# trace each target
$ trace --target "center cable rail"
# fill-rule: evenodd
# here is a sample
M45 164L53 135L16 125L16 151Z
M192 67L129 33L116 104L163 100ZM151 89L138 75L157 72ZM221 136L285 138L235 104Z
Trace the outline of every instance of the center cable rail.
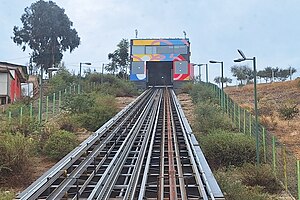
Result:
M97 199L102 200L106 199L143 200L163 200L168 199L177 200L191 200L202 199L206 200L225 199L207 163L196 139L184 115L178 100L173 90L169 89L153 89L146 91L109 121L47 172L18 196L19 199L85 199L92 200Z

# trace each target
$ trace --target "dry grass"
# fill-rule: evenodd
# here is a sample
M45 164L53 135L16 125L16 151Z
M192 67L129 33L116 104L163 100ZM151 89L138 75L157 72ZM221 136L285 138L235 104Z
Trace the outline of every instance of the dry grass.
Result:
M284 120L280 118L277 109L284 103L288 101L292 101L298 104L298 108L300 109L300 88L298 85L298 79L293 81L280 82L265 84L257 84L258 101L259 107L264 106L266 112L260 116L260 121L266 126L268 130L278 138L280 142L285 144L292 152L294 152L298 159L300 159L300 115L289 121ZM253 111L253 100L254 102L253 93L253 85L249 85L242 87L226 87L225 92L236 102L248 110Z

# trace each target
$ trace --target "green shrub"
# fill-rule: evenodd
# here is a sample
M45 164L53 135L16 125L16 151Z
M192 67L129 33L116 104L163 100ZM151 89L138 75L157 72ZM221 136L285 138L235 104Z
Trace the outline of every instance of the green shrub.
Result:
M60 130L50 136L50 138L46 141L45 146L43 150L45 155L46 155L50 158L57 160L61 159L62 158L66 155L78 145L78 142L74 134L66 131Z
M258 185L262 187L265 192L272 193L277 193L283 189L273 173L272 168L268 165L264 164L257 166L250 164L245 164L241 169L242 179L242 183L249 186L254 186Z
M199 102L196 107L195 113L196 117L195 124L194 126L196 131L204 133L208 133L211 130L218 129L233 130L234 126L231 120L224 114L219 106L210 102Z
M9 133L5 133L0 135L0 172L5 171L20 172L27 168L30 164L30 159L33 145L32 144L31 139L26 137L20 133L14 134Z
M209 163L212 168L227 167L231 165L237 166L241 166L245 163L254 163L256 158L256 151L255 140L251 136L245 135L238 133L231 133L227 133L215 134L211 134L206 136L202 136L198 139L200 143L202 149Z
M20 123L20 119L12 119L9 128L9 132L17 133L18 132L23 134L26 136L32 135L38 133L39 131L40 126L38 121L34 119L32 119L28 116L24 116L22 119L22 123Z
M90 93L88 94L82 94L68 97L68 98L64 104L63 108L71 113L70 122L75 122L81 127L91 131L94 131L103 124L116 114L117 110L117 106L116 106L114 97L106 95L106 96L95 93Z
M190 94L194 103L202 102L206 102L206 101L214 103L218 103L218 97L217 99L216 94L213 90L213 89L208 87L208 86L201 84L194 84L191 91L190 90Z
M249 187L244 185L240 181L235 178L236 177L235 173L233 176L229 171L224 172L223 170L219 170L215 173L214 173L218 183L220 186L223 193L225 197L225 199L232 200L269 200L274 199L267 194L263 192L261 188L257 186L253 187Z
M1 191L0 189L0 200L10 200L14 199L15 195L13 192L9 191Z
M73 75L63 66L61 66L57 73L52 77L46 85L47 85L47 88L45 92L45 95L52 95L54 92L63 91L68 87L75 83L78 79L79 78L74 75Z
M79 127L79 125L77 121L72 118L72 116L66 115L62 115L62 117L61 115L57 121L58 125L59 125L59 129L71 132L76 132L76 131Z
M187 94L191 93L192 90L194 86L195 85L191 82L190 82L183 84L183 85L181 89L182 94L183 93L187 93Z
M298 103L297 102L289 101L288 101L283 104L282 104L278 110L281 118L283 118L285 120L289 120L293 119L297 114L298 116L299 111L298 107Z

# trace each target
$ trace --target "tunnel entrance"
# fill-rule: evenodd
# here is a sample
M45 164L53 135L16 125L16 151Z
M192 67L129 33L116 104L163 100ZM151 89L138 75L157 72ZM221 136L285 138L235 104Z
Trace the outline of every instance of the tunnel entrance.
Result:
M147 73L148 80L147 81L147 85L150 86L168 86L173 85L172 80L172 74L173 62L171 61L150 61L146 63Z

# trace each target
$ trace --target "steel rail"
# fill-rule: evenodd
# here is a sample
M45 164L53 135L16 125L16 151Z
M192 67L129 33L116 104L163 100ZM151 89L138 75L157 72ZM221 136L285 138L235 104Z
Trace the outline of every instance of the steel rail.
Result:
M167 88L165 91L165 95L166 101L165 106L167 117L167 131L168 151L168 166L169 172L168 170L169 182L169 186L170 190L169 193L169 198L173 200L179 199L178 198L177 194L176 181L176 173L174 159L173 139L172 128L171 123L170 102L170 98Z
M144 198L145 193L145 189L147 178L147 176L149 172L151 156L151 153L153 149L153 147L155 136L157 126L159 118L161 103L162 99L162 95L160 95L159 99L158 108L158 112L157 112L155 117L154 124L151 136L151 140L150 141L148 153L145 165L145 167L142 180L140 187L140 191L138 196L138 200L143 200Z
M165 135L166 129L165 125L166 121L165 115L166 116L165 104L166 104L166 100L164 97L163 102L163 116L162 129L161 140L162 138L161 144L160 151L161 149L160 156L160 173L158 179L159 177L158 192L158 200L163 200L164 198L164 171L165 165L164 167L165 159Z
M96 199L106 199L109 192L110 192L112 185L115 181L117 177L115 176L119 174L120 168L124 163L127 156L129 152L127 151L132 147L134 139L137 135L138 131L133 131L140 128L142 124L141 122L146 118L146 114L148 113L150 109L153 104L155 95L152 95L152 98L147 102L147 106L145 106L141 114L134 125L122 144L111 162L108 166L93 190L87 199L89 200Z
M182 164L179 149L179 144L178 146L179 140L178 142L177 137L174 119L173 112L170 112L170 116L172 120L171 119L172 129L173 137L175 142L174 143L175 155L177 166L178 175L180 191L181 196L181 200L187 200L186 184L185 184L183 171L182 166ZM171 106L170 104L170 108L171 110Z
M129 128L130 124L128 124L119 136L117 136L116 140L115 138L113 144L110 146L107 152L107 153L102 159L94 168L95 168L94 170L85 181L83 184L83 185L78 192L73 198L73 199L77 199L79 195L81 195L84 191L88 185L89 183L96 174L96 173L102 165L115 146L120 140L121 138ZM120 127L131 117L132 117L131 121L133 121L134 117L131 116L133 115L128 115L120 125L119 127ZM105 142L105 145L108 145L108 142ZM137 112L136 116L138 116L139 113ZM115 131L116 133L120 128ZM99 152L102 149L98 149ZM94 159L97 156L93 156ZM102 150L104 148L103 146ZM113 135L115 134L114 132Z
M121 126L118 126L115 131L102 141L100 143L97 147L93 149L92 153L90 153L88 157L81 162L80 165L75 168L67 178L63 180L63 182L46 198L51 199L59 199L68 194L68 192L67 192L74 183L78 180L79 176L80 175L84 172L94 159L94 158L98 156L100 152L107 144L115 135L118 130L119 130ZM138 115L135 108L131 113L137 116ZM125 119L129 117L132 115L128 115ZM125 123L125 120L121 122L121 125L124 121ZM78 196L78 190L76 196ZM140 104L139 101L137 105Z
M204 184L201 178L200 180L200 177L205 177L205 173L202 171L199 172L198 167L201 167L201 165L194 160L198 158L193 154L194 150L193 152L190 142L190 138L189 140L188 135L185 131L184 125L183 124L181 119L180 121L180 125L184 133L183 135L186 142L186 144L188 151L189 156L192 163L193 170L196 175L195 174L196 181L197 179L198 187L199 191L201 191L202 199L207 200L209 199L207 192L212 200L214 200L215 199L212 193L211 192L208 182L204 182ZM180 118L182 117L181 114L183 113L178 112L178 108L179 107L175 106L176 111ZM172 93L172 97L174 100L175 103L175 93Z
M147 151L147 147L152 148L153 140L153 130L155 130L158 118L159 110L162 97L162 93L160 89L160 92L158 96L158 98L153 107L153 111L151 115L151 120L149 124L150 125L147 130L145 134L145 138L142 145L141 150L137 159L138 163L135 163L135 167L128 185L128 188L124 196L124 199L133 199L137 188L138 180L139 175L142 169L143 159L144 158Z

